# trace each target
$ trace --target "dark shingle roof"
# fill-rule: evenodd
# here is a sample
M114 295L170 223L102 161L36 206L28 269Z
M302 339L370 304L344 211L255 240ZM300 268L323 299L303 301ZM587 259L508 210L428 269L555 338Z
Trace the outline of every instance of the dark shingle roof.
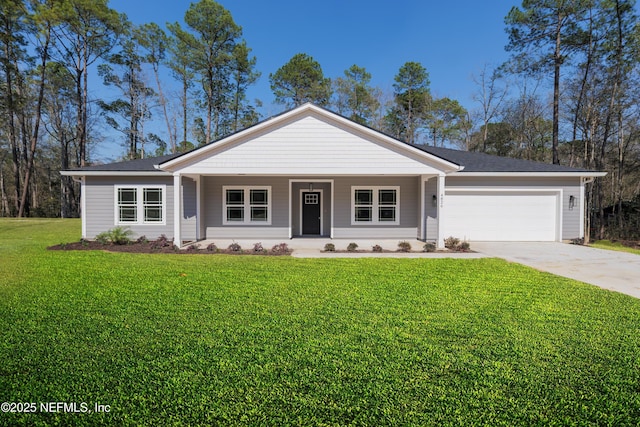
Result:
M573 168L565 166L519 159L498 156L477 152L471 152L438 147L418 145L412 145L421 150L453 163L465 167L460 173L471 172L591 172L586 169Z
M163 172L155 168L154 166L173 159L181 155L182 153L174 154L156 157L151 157L143 159L124 161L106 164L89 166L79 169L81 171L93 171L116 172Z

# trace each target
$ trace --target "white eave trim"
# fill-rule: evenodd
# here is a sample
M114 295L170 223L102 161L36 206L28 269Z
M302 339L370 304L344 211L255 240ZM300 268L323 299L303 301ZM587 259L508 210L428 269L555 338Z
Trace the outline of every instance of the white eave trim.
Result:
M558 171L560 172L474 172L452 173L448 176L465 176L473 177L477 176L486 177L602 177L608 174L606 172L590 172L586 171L582 172L564 172Z
M61 175L66 176L154 176L158 177L167 176L172 176L172 174L164 171L100 171L85 171L80 170L76 171L60 171Z
M180 165L193 159L197 159L210 151L216 151L225 146L240 140L253 133L259 134L264 129L278 124L298 115L302 115L306 112L314 113L352 128L371 137L392 145L400 149L430 160L446 169L454 171L460 171L464 167L456 164L392 138L377 131L361 125L329 111L321 108L309 103L308 103L275 117L271 118L237 133L229 136L217 142L209 144L158 165L162 170L175 171L180 169Z

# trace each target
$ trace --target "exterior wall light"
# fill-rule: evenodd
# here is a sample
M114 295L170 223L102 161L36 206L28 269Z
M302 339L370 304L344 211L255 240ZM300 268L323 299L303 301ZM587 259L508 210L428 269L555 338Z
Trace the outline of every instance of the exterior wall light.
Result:
M435 207L437 206L437 196L434 194L432 197L432 206Z
M569 197L569 209L572 211L575 206L575 196L571 195Z

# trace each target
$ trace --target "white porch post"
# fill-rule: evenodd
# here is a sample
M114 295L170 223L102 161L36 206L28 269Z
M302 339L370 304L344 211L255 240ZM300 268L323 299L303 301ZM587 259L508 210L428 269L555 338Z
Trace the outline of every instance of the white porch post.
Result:
M420 203L420 226L419 239L426 240L426 218L425 214L426 210L425 201L426 203L425 196L425 190L426 178L423 174L420 177L420 193L419 197Z
M201 240L202 236L201 227L202 222L201 221L201 178L203 178L199 175L195 177L196 191L196 240Z
M176 172L173 176L174 182L174 244L179 247L182 245L181 234L182 201L182 194L181 177L180 173Z
M445 238L444 231L444 224L446 220L445 213L446 209L444 208L445 204L445 174L440 174L437 178L438 208L438 230L437 249L445 249L444 242Z

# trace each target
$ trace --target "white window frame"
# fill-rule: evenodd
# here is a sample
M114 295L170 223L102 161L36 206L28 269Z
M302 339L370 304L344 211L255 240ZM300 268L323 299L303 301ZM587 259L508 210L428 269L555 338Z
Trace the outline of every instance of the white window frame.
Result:
M272 205L271 201L272 197L272 190L271 186L235 186L231 185L222 187L222 225L241 225L264 226L270 226L272 222ZM251 190L267 190L267 221L251 221L251 207L250 194ZM227 190L240 190L244 191L244 201L242 205L227 205ZM229 221L227 218L227 207L234 207L238 207L242 206L244 210L244 214L243 221Z
M114 188L114 225L166 225L167 196L166 185L116 185ZM161 190L162 198L161 209L162 221L145 221L144 189L157 189ZM120 216L119 191L121 189L136 189L136 221L121 221Z
M351 226L369 226L374 225L378 226L393 225L400 225L400 186L351 186ZM373 192L372 209L372 221L356 221L355 215L356 211L356 200L355 196L356 190L370 190ZM395 207L395 221L380 221L379 214L379 208L386 206L379 203L379 190L395 190L396 194L395 205L386 205Z

